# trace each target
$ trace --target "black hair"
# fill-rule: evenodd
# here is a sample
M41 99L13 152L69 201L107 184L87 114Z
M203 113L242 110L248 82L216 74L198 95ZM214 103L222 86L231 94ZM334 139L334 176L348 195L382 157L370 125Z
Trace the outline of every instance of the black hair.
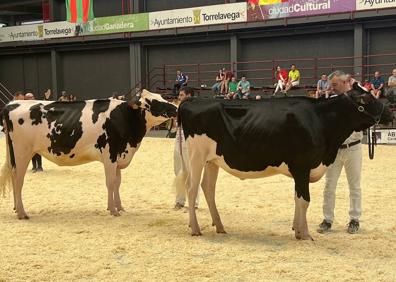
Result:
M184 91L186 95L191 95L189 96L194 97L194 89L191 87L186 86L181 88L180 88L179 92Z

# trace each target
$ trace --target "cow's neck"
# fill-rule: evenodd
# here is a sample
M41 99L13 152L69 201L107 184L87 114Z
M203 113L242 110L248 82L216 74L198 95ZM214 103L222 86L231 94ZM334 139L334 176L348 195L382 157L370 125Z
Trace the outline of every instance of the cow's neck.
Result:
M326 165L333 162L339 148L351 134L355 131L361 130L361 115L351 101L349 101L347 97L338 97L333 100L329 100L323 103L318 109L318 114L322 120L324 125L324 135L326 139L327 148L327 152L325 160Z
M153 128L155 126L159 125L167 120L163 117L157 117L152 115L151 112L147 111L145 111L146 127L146 132L147 132Z

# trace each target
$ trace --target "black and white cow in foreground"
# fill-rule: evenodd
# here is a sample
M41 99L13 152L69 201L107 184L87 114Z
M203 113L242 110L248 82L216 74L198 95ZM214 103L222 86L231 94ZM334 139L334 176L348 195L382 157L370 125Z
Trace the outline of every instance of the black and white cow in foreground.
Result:
M192 98L179 105L178 117L184 131L190 159L190 171L187 177L190 224L192 235L201 235L194 207L202 172L204 170L201 184L217 233L225 233L215 202L215 188L219 167L241 179L265 177L280 174L295 178L295 210L293 226L296 239L312 239L308 231L306 212L310 201L309 182L317 182L324 174L327 166L334 162L338 150L347 137L354 131L360 131L373 125L377 122L386 123L391 121L391 112L370 94L356 84L348 94L328 99L314 99L306 97L282 98L257 101L232 101L204 100Z
M119 190L121 175L120 169L127 168L145 135L153 126L158 125L170 118L176 116L177 107L163 99L160 95L143 90L140 96L130 95L126 102L113 99L108 99L68 102L34 101L14 101L5 106L2 113L1 120L4 129L7 146L7 159L1 170L0 183L0 194L5 192L7 188L12 184L16 212L19 219L27 219L28 217L24 209L21 195L24 178L30 160L36 152L60 166L73 166L95 161L103 162L108 192L108 209L112 215L117 216L122 208Z

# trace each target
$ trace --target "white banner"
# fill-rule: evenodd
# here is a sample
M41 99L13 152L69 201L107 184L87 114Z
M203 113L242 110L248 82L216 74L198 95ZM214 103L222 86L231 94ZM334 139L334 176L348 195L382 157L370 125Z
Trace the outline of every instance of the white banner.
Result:
M23 41L41 40L66 37L70 37L75 36L76 24L67 22L57 22L40 24L32 25L23 25L19 26L7 27L0 28L0 42Z
M396 8L396 0L356 0L356 9L359 10L375 9L392 8Z
M396 144L396 129L377 129L376 131L377 143L380 144Z
M149 13L149 30L163 29L187 27L207 25L232 23L245 22L247 21L247 6L246 2L237 3L216 5L182 9L154 12Z

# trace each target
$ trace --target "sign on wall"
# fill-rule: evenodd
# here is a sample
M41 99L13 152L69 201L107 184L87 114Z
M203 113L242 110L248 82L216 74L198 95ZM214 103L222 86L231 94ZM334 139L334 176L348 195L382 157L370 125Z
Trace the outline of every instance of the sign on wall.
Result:
M78 32L78 35L92 35L105 34L127 32L131 32L144 31L148 30L148 13L142 13L140 14L132 14L120 16L116 16L95 18L94 20L90 21L86 24L80 26L80 32Z
M396 0L356 0L356 6L357 10L375 9L390 8L395 8L396 6Z
M247 18L246 8L247 9L246 3L235 3L231 4L227 4L207 6L191 8L172 10L149 13L149 30L177 28L198 26L207 25L231 23L246 22Z
M380 144L396 144L396 129L377 129L376 133L377 143Z
M248 0L248 21L257 21L280 18L287 18L305 16L311 16L316 15L337 13L355 11L356 9L356 0Z
M10 27L0 28L0 42L23 41L29 41L49 39L65 37L70 37L75 36L76 25L68 22L54 22L52 23L48 23L33 25L26 25Z

